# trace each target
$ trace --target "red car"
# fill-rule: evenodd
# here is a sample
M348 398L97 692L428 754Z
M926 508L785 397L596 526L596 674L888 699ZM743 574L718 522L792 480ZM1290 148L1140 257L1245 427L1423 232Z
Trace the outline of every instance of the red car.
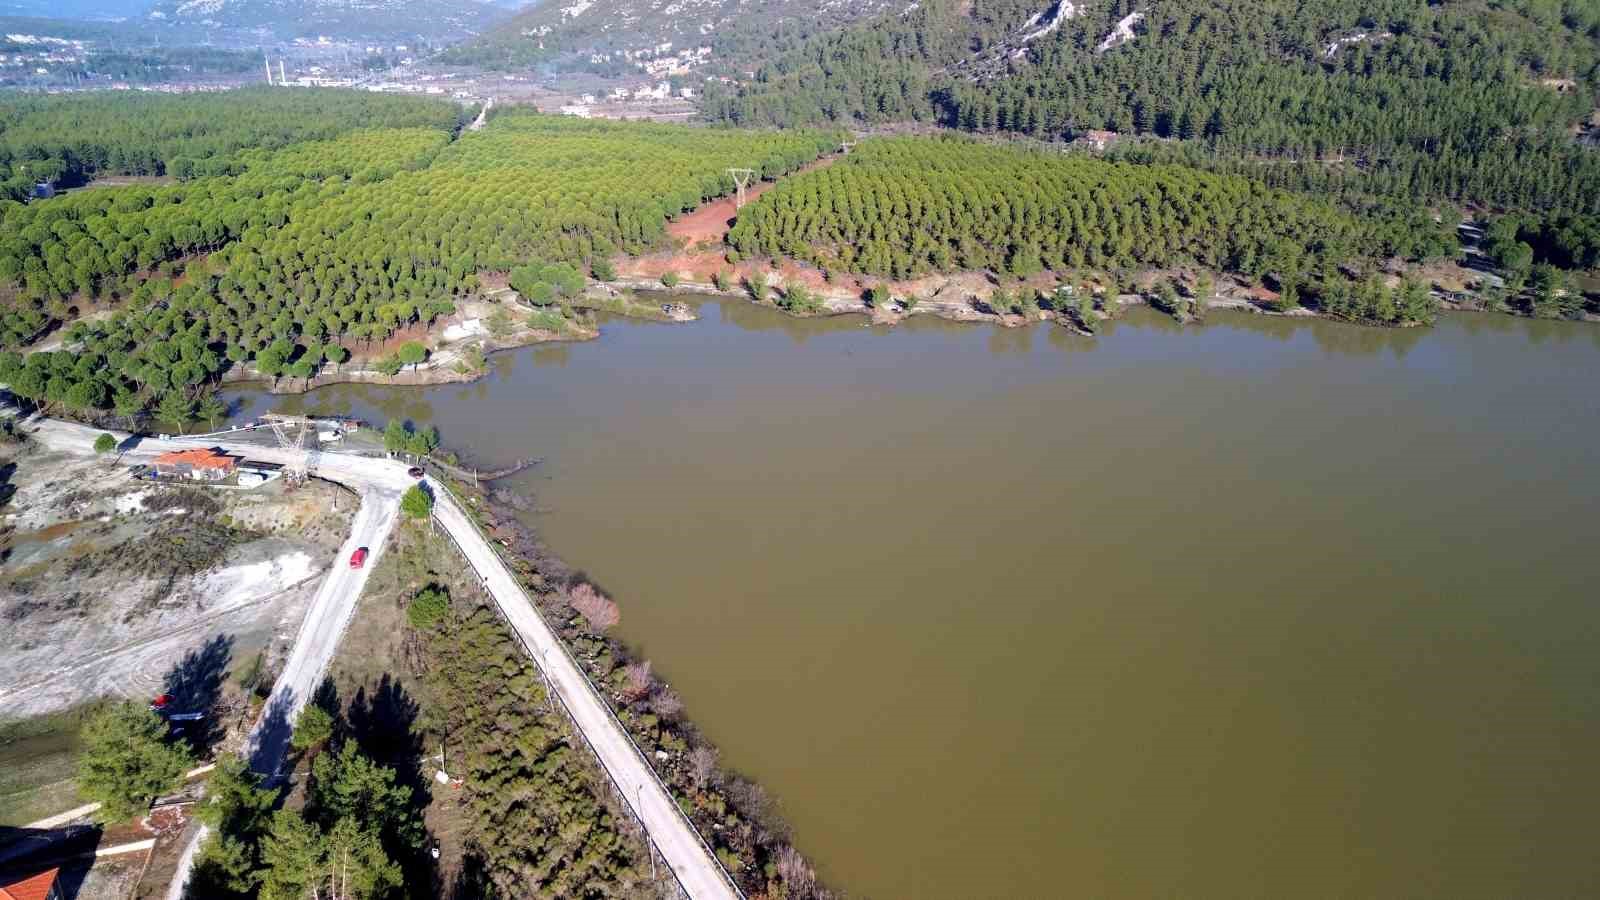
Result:
M350 569L359 569L363 567L368 555L368 548L364 547L359 547L352 555L350 559Z

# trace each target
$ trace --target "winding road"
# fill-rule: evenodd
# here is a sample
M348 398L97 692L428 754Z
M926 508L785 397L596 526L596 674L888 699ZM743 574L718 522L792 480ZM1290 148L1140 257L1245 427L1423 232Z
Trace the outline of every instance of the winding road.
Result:
M500 556L448 490L435 490L434 517L465 556L559 699L676 880L691 900L731 900L742 895L593 687L544 620ZM247 743L253 769L273 778L283 763L295 720L319 684L353 614L369 573L378 561L398 517L400 496L413 482L400 462L325 451L316 455L311 473L356 491L362 499L351 535L308 609L287 662ZM231 447L212 437L138 440L122 454L125 461L145 462L169 450L218 445L227 452L271 462L291 463L296 451L252 445ZM25 423L33 437L54 450L91 455L99 431L71 423L37 417ZM169 900L182 900L195 857L207 834L203 826L186 847L168 894ZM367 566L353 570L342 563L357 547L369 547Z

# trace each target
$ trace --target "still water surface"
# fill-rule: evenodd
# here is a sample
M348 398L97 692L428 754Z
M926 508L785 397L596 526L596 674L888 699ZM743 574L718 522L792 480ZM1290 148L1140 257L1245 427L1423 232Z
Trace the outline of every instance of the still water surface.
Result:
M915 319L890 331L854 319L796 320L743 304L706 302L695 325L609 321L599 342L498 354L487 381L425 389L336 386L303 398L305 409L437 423L448 441L495 463L533 455L548 461L515 484L536 497L546 540L620 599L623 635L650 656L730 762L771 789L826 878L858 897L1562 897L1600 894L1592 821L1600 802L1600 327L1454 315L1430 330L1391 331L1227 314L1187 329L1140 310L1096 340L1044 326L1009 331ZM296 404L257 396L250 412Z

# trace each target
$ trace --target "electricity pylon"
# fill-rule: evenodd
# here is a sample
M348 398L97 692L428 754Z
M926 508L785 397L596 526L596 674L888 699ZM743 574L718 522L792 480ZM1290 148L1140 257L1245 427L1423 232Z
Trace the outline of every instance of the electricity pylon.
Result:
M746 168L730 168L725 171L733 178L736 186L736 209L742 208L746 201L746 186L754 175L754 170Z

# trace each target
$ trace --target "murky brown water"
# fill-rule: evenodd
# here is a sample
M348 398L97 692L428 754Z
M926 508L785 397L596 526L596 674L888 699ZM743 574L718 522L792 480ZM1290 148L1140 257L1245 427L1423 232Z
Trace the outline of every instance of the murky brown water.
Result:
M696 325L610 322L599 342L495 356L495 377L475 385L422 389L332 388L306 398L312 408L425 419L493 461L540 455L549 462L519 483L547 509L537 521L553 546L619 597L624 636L644 647L730 761L772 789L826 877L858 897L1568 897L1600 893L1591 825L1600 801L1600 565L1600 327L1483 316L1448 317L1434 330L1389 331L1231 315L1188 329L1141 311L1094 341L1046 327L1010 331L916 320L890 332L850 319L799 321L741 304L706 303Z

